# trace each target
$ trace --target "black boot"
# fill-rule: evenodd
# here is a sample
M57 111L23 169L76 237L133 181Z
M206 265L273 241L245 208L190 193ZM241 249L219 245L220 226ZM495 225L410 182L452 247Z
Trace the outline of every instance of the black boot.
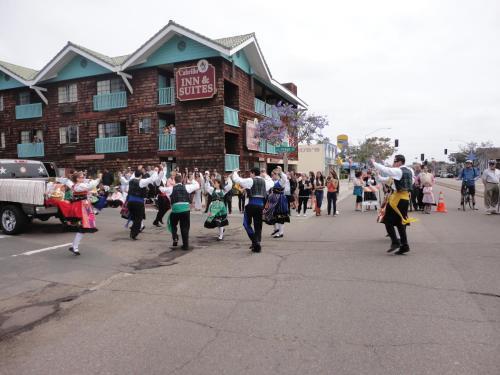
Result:
M410 249L408 245L402 245L397 252L393 253L396 255L402 255L410 251Z
M390 253L401 247L401 244L398 242L392 242L390 248L386 251L389 253Z

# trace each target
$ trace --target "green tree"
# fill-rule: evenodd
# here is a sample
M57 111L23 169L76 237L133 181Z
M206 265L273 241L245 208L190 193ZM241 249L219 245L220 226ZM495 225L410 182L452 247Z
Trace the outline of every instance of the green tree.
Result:
M357 145L350 146L348 151L350 155L352 160L358 162L366 163L373 157L377 160L385 160L393 154L395 150L393 146L390 138L382 137L372 137L366 139L362 142Z

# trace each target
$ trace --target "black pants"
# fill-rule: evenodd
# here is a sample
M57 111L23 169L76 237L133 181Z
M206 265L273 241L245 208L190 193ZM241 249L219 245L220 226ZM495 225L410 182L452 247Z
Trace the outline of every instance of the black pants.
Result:
M207 202L205 210L205 213L209 212L208 211L208 209L212 200L212 198L211 194L208 194L207 197Z
M172 235L173 241L178 241L177 227L179 223L182 240L182 244L186 249L189 245L189 240L190 218L190 211L181 213L172 213L170 217L172 225Z
M131 237L135 238L140 232L142 220L144 219L145 215L145 206L143 202L132 202L128 201L128 207L131 219L133 223L131 227L130 232Z
M327 204L328 202L327 208L328 214L329 216L333 207L333 215L335 215L337 210L336 209L337 193L335 192L327 192Z
M262 228L262 215L263 207L258 205L248 204L245 208L244 221L243 223L249 237L252 242L253 246L260 247Z
M168 207L168 198L163 196L158 196L157 205L158 203L158 212L153 224L158 224L159 222L163 222L163 218L167 211Z
M298 202L298 207L297 211L299 215L301 211L301 207L303 207L303 213L305 214L307 209L307 205L309 198L310 197L300 197L299 195Z
M233 213L232 212L232 195L231 191L224 196L224 202L227 208L229 214Z
M244 211L245 206L245 202L246 198L244 194L239 194L238 197L238 203L239 211L242 212Z
M398 244L401 246L407 247L408 243L406 231L406 225L403 224L399 216L392 208L388 203L386 209L386 213L384 218L384 222L386 230L390 237L393 244ZM398 204L398 208L403 216L403 217L407 218L408 209L410 202L404 200L400 200ZM395 227L397 228L400 238L399 240L396 234Z

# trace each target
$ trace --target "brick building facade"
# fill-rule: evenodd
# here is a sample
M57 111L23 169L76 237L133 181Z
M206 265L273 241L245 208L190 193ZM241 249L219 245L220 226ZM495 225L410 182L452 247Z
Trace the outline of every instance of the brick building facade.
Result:
M305 107L304 103L296 96L296 86L290 83L282 85L272 79L253 34L215 40L209 39L179 25L171 22L131 55L111 58L70 43L39 72L0 61L0 158L33 158L55 161L59 167L75 169L119 169L140 164L153 165L163 161L171 167L229 170L236 168L247 169L269 163L280 163L273 146L260 141L258 150L248 150L246 135L247 120L259 119L266 115L272 115L272 105L280 101L286 101L295 105ZM196 65L202 58L215 68L215 94L212 98L186 101L180 101L176 94L174 76L179 69ZM175 124L175 134L169 134L163 129L170 124Z

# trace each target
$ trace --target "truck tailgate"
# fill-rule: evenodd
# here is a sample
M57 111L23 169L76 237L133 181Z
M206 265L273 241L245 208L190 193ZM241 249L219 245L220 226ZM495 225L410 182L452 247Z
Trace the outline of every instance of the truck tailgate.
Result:
M0 201L13 202L43 206L44 204L44 195L46 187L46 182L38 180L5 179L0 179Z

